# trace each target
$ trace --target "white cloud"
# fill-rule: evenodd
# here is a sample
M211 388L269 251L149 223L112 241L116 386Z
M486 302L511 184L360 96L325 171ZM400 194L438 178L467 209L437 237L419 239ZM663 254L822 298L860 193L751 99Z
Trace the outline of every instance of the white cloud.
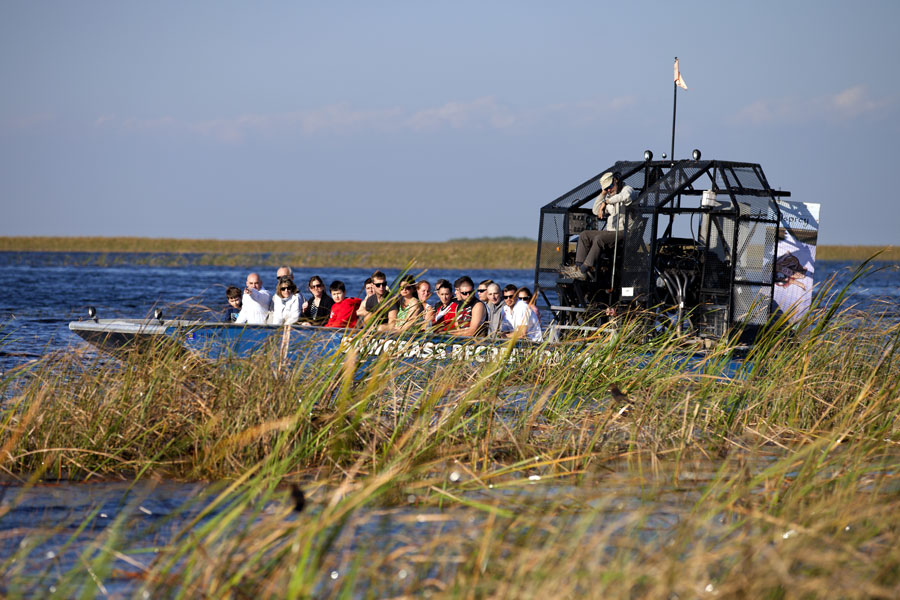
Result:
M450 101L439 106L410 111L399 108L360 109L343 102L314 109L270 114L246 114L228 118L183 122L169 116L151 119L123 118L113 115L101 115L94 120L93 126L129 132L139 132L181 130L227 143L238 143L250 135L283 135L286 131L302 135L353 133L360 130L431 132L446 129L508 129L546 120L558 122L562 119L577 123L596 120L627 109L635 103L633 96L559 104L529 109L515 109L499 102L493 97L482 97L471 101Z
M518 119L512 110L505 106L498 104L493 97L483 97L470 102L449 102L439 107L424 109L416 112L405 120L405 124L414 130L423 131L433 131L448 126L454 129L459 129L469 127L485 127L499 129L510 127L516 123Z
M848 118L854 118L862 115L879 111L889 106L890 102L884 99L876 100L869 97L865 86L859 85L847 89L832 96L829 100L830 107L835 113Z
M876 115L891 106L893 102L887 99L875 99L870 96L866 86L857 85L832 94L817 97L803 98L760 99L742 108L734 115L733 120L739 123L761 124L765 123L806 122L821 120L840 121L847 121L870 115Z

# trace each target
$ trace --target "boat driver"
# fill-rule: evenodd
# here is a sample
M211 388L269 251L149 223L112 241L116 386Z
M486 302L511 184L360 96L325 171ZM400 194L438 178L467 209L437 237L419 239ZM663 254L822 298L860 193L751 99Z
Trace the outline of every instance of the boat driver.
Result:
M619 173L606 172L600 178L601 193L595 198L592 211L600 219L606 218L606 228L599 231L591 230L581 231L576 248L575 266L564 269L563 273L575 279L587 279L588 272L593 272L599 253L605 249L612 249L617 243L621 243L624 236L624 208L630 205L637 197L636 191L630 186L621 184Z

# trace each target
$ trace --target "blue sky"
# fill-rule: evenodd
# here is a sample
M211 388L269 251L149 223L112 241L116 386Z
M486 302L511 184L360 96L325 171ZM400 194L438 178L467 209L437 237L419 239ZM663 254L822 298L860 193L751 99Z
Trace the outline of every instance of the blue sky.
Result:
M619 160L637 160L648 147L658 156L670 149L673 59L677 55L689 90L679 91L676 158L700 147L705 157L761 163L772 186L792 191L792 199L822 203L820 244L896 244L900 239L900 199L891 184L900 125L899 2L629 2L381 2L377 3L235 2L9 2L0 5L0 169L1 235L96 235L238 239L425 240L502 235L537 237L539 207Z

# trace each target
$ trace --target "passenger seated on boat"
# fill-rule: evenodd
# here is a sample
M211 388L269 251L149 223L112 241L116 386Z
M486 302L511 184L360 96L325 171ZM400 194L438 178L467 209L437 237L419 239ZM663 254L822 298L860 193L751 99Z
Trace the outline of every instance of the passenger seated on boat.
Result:
M475 294L474 282L467 275L456 280L455 285L458 294L461 299L456 308L455 321L455 326L449 333L456 336L471 337L484 334L486 325L484 324L486 311L484 303L479 300Z
M282 265L277 269L276 274L276 281L282 279L280 278L286 277L293 281L293 272L291 267L287 265ZM300 290L298 289L299 298L302 305L305 299L304 296ZM271 311L271 305L270 308Z
M379 325L387 322L387 310L386 305L381 305L382 301L387 297L389 291L386 284L386 275L378 269L373 273L372 278L374 293L371 295L367 295L356 314L367 324L373 323Z
M363 299L375 293L375 290L372 278L370 277L365 280L364 284Z
M477 289L478 299L486 304L488 300L487 295L487 287L494 282L490 279L486 279L479 283Z
M297 292L296 284L287 276L282 276L279 280L276 294L273 298L273 306L269 321L270 324L279 325L287 325L295 323L299 320L301 303L300 296Z
M308 320L308 324L317 325L323 325L328 321L333 301L331 297L325 292L325 287L322 279L318 276L314 276L309 279L308 286L312 298L302 304L301 317Z
M330 316L325 326L339 328L356 327L358 318L357 311L362 303L361 299L353 297L345 297L346 290L344 282L336 279L330 286L331 296L334 302L331 307Z
M503 302L502 316L499 337L508 337L514 328L510 319L511 314L510 311L517 301L517 294L518 288L513 284L509 284L503 288L502 296Z
M277 269L276 274L276 280L281 278L285 276L293 280L293 275L291 266L286 265L282 265Z
M541 342L543 338L539 320L528 304L519 297L524 295L523 291L529 291L525 288L516 289L515 285L508 285L504 290L504 318L501 328L503 337L520 336L535 342Z
M536 300L534 296L531 292L529 288L523 286L517 290L517 298L526 302L538 318L538 321L540 321L540 315L539 310L534 300Z
M251 273L247 276L246 285L242 297L242 305L240 313L235 321L236 323L257 324L265 324L267 317L271 300L271 294L262 287L261 281L257 273Z
M429 326L432 322L434 315L434 309L428 302L432 294L431 284L426 280L421 280L416 284L417 296L421 304L423 309L422 313L423 317L424 325Z
M487 299L485 303L486 312L485 321L488 327L487 336L493 338L498 336L503 317L503 310L502 291L498 283L492 282L487 286L485 295Z
M605 249L612 249L617 243L621 243L624 235L624 211L637 197L637 192L630 186L621 184L619 173L606 172L600 178L601 193L595 198L592 211L600 219L606 218L606 225L604 230L599 231L587 230L580 233L576 249L575 266L565 268L562 273L576 279L586 279L589 272L594 271L600 252Z
M229 286L226 290L226 298L229 305L224 312L224 322L235 322L241 309L241 299L242 293L239 287L233 286Z
M399 297L395 303L388 312L388 323L379 326L379 331L405 332L415 328L419 328L422 324L419 317L422 311L422 306L417 296L416 283L413 277L404 277L399 284Z
M441 278L436 284L436 292L439 300L434 306L434 317L432 321L432 326L438 331L447 331L455 327L455 316L457 304L453 299L453 288L449 281Z

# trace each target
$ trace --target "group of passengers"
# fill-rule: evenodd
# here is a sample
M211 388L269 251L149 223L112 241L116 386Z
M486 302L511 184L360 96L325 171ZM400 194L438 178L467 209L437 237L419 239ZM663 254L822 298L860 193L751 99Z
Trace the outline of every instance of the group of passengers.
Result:
M263 287L258 273L249 273L244 290L232 285L225 291L229 306L226 312L226 321L245 324L300 324L344 328L365 324L386 332L429 331L464 337L483 336L500 338L518 335L533 341L542 341L540 320L534 297L529 289L511 284L503 287L491 280L482 281L477 287L469 276L462 276L452 283L445 279L439 279L433 288L429 281L403 275L393 293L388 287L386 275L380 269L365 281L365 298L348 297L344 283L339 280L332 282L327 293L322 278L313 275L308 281L309 299L305 299L294 282L291 267L283 266L276 271L277 284L274 296Z

